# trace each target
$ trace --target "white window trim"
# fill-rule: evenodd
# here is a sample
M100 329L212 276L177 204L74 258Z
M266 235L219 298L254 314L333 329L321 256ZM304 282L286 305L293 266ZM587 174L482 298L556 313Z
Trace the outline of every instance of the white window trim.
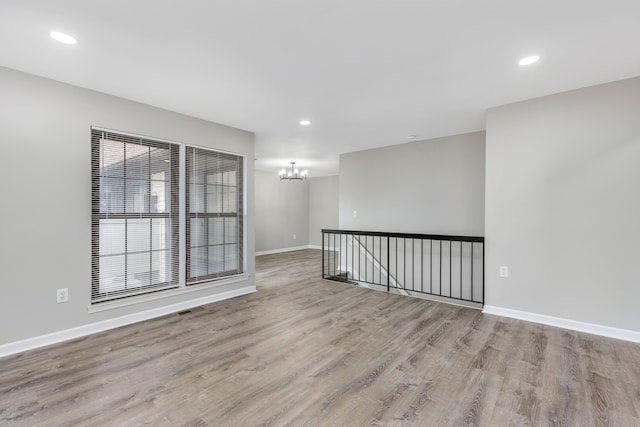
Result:
M224 277L224 278L200 284L196 286L192 285L167 290L133 296L111 301L107 301L88 305L87 310L88 314L96 313L118 309L124 307L141 304L153 301L175 297L196 292L199 292L237 283L246 282L250 279L250 275L244 273L237 275Z

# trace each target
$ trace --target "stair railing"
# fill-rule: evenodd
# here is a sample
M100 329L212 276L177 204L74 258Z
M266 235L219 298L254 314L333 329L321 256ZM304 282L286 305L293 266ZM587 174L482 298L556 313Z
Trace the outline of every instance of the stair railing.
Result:
M322 274L325 279L348 282L380 290L417 296L426 295L446 300L462 301L481 306L484 302L484 237L363 231L322 229Z

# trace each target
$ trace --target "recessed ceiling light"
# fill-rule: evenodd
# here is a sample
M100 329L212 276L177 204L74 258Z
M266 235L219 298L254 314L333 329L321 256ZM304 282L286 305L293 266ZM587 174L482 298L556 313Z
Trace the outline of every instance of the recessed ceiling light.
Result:
M307 120L301 120L300 119L299 124L302 125L306 126L311 124L311 121Z
M75 38L67 34L59 32L50 32L50 36L57 41L58 41L65 44L76 44L77 42Z
M540 56L534 55L533 56L529 56L521 59L518 63L520 64L518 65L530 65L540 60Z

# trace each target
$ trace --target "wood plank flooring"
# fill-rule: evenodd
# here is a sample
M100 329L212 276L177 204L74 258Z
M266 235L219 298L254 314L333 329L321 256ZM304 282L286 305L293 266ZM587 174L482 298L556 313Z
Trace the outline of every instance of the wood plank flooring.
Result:
M0 425L23 426L136 426L491 426L640 426L640 345L486 314L477 310L373 291L320 279L320 251L307 250L257 257L257 293L193 309L189 314L171 315L33 351L0 359Z

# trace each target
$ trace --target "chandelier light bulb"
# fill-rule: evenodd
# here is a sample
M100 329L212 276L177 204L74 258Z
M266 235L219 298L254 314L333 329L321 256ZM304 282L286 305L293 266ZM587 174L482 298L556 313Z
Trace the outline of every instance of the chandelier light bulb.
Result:
M308 170L304 169L305 170L300 171L300 169L295 167L295 162L290 162L291 166L289 170L281 169L278 173L280 180L290 180L288 181L297 180L306 180L308 177Z

